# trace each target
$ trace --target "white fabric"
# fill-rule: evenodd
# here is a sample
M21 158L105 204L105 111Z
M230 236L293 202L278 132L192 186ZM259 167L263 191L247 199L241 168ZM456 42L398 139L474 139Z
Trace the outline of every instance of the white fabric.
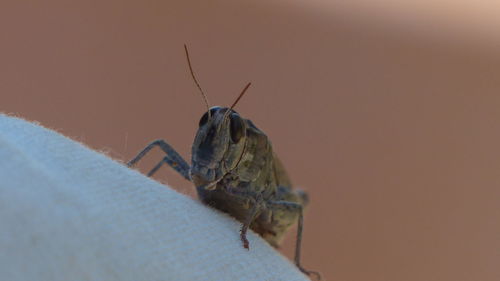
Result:
M308 280L293 265L254 233L249 233L250 251L243 249L239 236L240 224L230 217L203 205L113 160L55 132L17 118L0 115L0 280L12 281L21 280L55 281L60 280L230 280Z

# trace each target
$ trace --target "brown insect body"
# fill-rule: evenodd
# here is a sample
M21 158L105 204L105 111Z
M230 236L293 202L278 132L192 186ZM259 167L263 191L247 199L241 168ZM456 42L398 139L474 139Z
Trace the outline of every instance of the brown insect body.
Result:
M227 114L228 108L214 107L210 109L211 119L206 112L200 121L200 127L196 135L192 149L192 164L190 172L192 180L196 187L200 200L209 205L233 216L240 221L244 222L251 214L253 205L257 202L261 204L250 227L272 245L278 247L283 236L287 229L298 221L299 211L292 209L267 206L266 202L275 201L285 201L299 204L304 207L307 201L305 193L292 190L290 181L281 163L272 149L272 145L266 135L249 120L243 118L233 110Z

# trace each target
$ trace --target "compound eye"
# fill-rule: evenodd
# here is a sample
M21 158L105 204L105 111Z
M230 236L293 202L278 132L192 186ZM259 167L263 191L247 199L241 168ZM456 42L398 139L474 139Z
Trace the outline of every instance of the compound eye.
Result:
M208 112L205 112L203 116L201 118L199 122L199 125L200 127L204 125L208 122ZM217 106L210 108L210 113L212 117L214 116L216 112L221 108Z
M238 143L240 140L245 134L245 126L243 120L238 114L232 113L231 112L230 119L230 131L231 139L234 143Z
M208 112L205 112L201 118L199 122L199 127L200 127L206 124L208 120Z

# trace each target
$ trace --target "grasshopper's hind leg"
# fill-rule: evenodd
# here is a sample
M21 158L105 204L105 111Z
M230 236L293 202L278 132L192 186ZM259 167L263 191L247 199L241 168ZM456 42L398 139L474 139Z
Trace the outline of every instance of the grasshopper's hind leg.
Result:
M271 211L281 213L287 213L291 214L295 213L298 217L298 221L296 243L295 256L294 260L296 265L300 271L307 275L315 275L318 280L321 280L321 275L317 272L308 270L303 267L300 262L301 250L301 245L303 226L303 206L299 203L287 201L266 201L267 206Z
M160 147L164 151L166 155L148 174L148 176L152 176L162 165L166 163L179 173L186 179L190 181L191 180L189 174L190 167L184 159L167 143L163 140L155 140L147 146L141 151L131 160L127 164L128 168L132 166L142 159L150 150L156 146Z

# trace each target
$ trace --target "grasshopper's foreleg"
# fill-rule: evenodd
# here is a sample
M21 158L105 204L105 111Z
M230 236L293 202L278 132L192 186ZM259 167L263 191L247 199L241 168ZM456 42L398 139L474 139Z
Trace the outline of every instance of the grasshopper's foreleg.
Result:
M262 208L261 200L260 200L250 203L252 204L251 208L244 221L240 232L240 237L244 248L249 249L249 242L246 236L248 228L255 219L260 212L261 212Z
M167 143L163 140L155 140L147 146L140 152L131 160L127 164L128 168L132 166L145 156L150 150L156 146L160 147L166 154L166 156L146 175L152 176L162 165L166 163L179 173L186 179L190 181L191 180L189 174L190 167L184 159Z
M296 242L295 255L294 261L299 270L307 275L315 275L319 281L321 277L320 273L314 271L310 271L303 268L300 262L301 252L301 245L303 226L303 206L298 203L287 201L267 201L266 204L268 208L272 210L275 209L284 210L288 212L292 212L298 214L298 221Z

